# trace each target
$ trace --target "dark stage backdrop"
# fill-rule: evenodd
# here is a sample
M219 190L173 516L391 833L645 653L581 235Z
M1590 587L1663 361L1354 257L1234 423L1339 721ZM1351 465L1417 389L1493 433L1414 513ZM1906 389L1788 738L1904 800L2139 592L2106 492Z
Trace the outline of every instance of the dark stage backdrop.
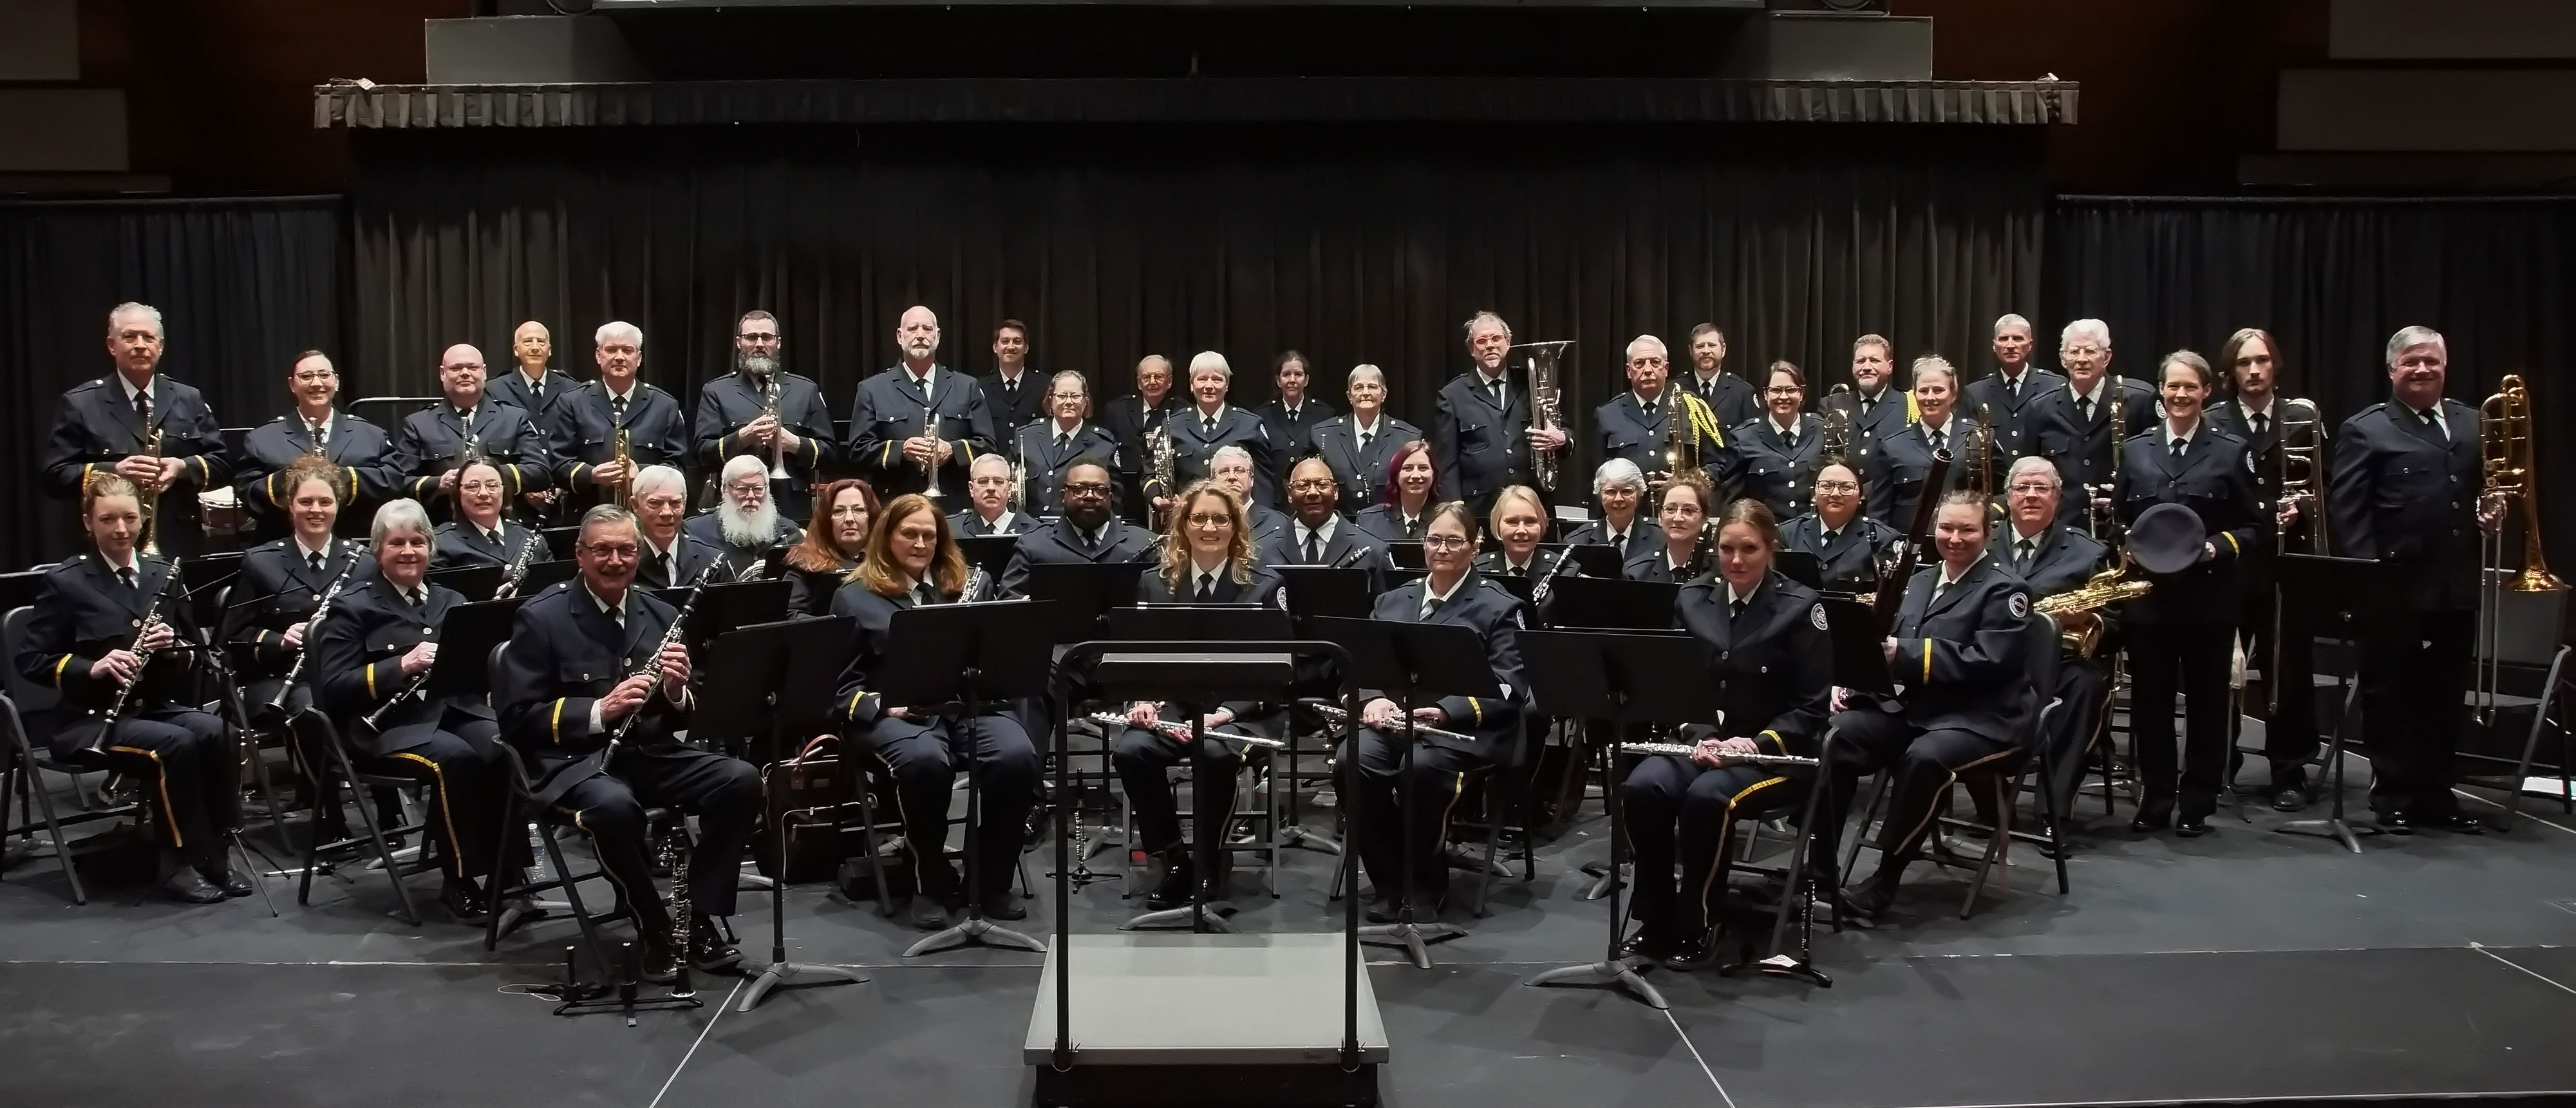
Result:
M368 392L426 389L442 346L470 340L498 367L514 324L534 317L556 330L559 365L589 376L591 331L615 317L645 329L647 378L683 394L728 367L732 321L753 306L781 316L791 369L822 379L836 415L845 417L858 379L892 362L895 319L915 302L940 312L948 363L989 372L991 327L1006 316L1032 324L1035 366L1089 373L1096 399L1128 393L1139 356L1221 350L1235 366L1239 402L1270 397L1269 359L1289 347L1311 356L1320 394L1340 405L1345 370L1364 361L1386 369L1398 415L1426 426L1438 385L1465 367L1460 325L1479 307L1500 310L1523 340L1578 339L1567 406L1584 412L1617 389L1624 343L1641 332L1662 335L1682 361L1688 329L1706 319L1730 332L1735 373L1781 357L1842 380L1853 335L1885 332L1904 350L1966 354L1996 314L2038 304L2045 198L2031 145L2020 137L1946 129L1940 143L1857 127L1834 145L1716 138L1733 132L1601 128L1498 133L1463 145L1459 131L1259 132L1259 139L1098 128L935 143L870 138L865 149L787 154L748 130L712 139L572 152L519 135L509 157L468 157L425 136L372 136L354 203L355 356ZM1588 491L1588 442L1564 488Z
M2058 202L2050 226L2049 318L2100 317L2112 327L2119 370L2147 376L2163 353L2187 346L2213 359L2228 336L2240 327L2262 327L2277 336L2288 394L2315 398L2332 425L2388 395L2384 353L2387 337L2404 325L2421 324L2443 331L2450 354L2449 396L2476 406L2507 373L2522 373L2534 394L2546 544L2563 561L2576 554L2576 448L2549 431L2576 421L2576 374L2568 370L2576 336L2576 199L2453 201L2068 198ZM2518 565L2519 537L2508 560Z
M165 373L202 390L227 427L254 425L283 410L285 381L294 352L306 348L339 349L343 234L338 197L273 199L79 202L0 204L0 403L6 404L4 458L11 479L0 483L0 564L13 568L60 557L71 549L76 509L67 502L44 499L38 491L39 457L60 392L111 371L104 345L107 312L128 300L154 304L165 317Z

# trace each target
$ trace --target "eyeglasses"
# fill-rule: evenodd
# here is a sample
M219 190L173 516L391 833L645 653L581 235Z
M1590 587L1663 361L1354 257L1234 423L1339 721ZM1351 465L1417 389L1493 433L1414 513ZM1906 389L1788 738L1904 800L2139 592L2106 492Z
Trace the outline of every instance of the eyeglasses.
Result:
M640 547L635 544L593 543L584 545L583 549L597 558L615 560L633 559L640 556Z
M1469 545L1469 540L1462 536L1425 536L1421 541L1426 550L1453 550L1463 548Z
M303 372L295 374L293 379L299 383L324 383L336 380L336 373L332 371L322 371L320 372Z
M1816 491L1828 493L1855 493L1859 491L1859 486L1857 482L1849 481L1818 481L1813 484Z
M1187 517L1187 523L1194 527L1210 527L1227 526L1231 524L1231 517L1223 513L1193 513Z
M1087 394L1082 392L1051 392L1049 395L1051 399L1062 401L1078 401L1086 399Z
M483 493L498 492L503 488L502 483L496 480L485 479L465 482L460 484L460 490L467 493Z
M1300 479L1291 481L1289 485L1292 491L1328 491L1335 487L1336 483L1333 479Z
M1064 492L1067 497L1084 496L1107 496L1111 488L1106 484L1084 482L1064 485Z
M2048 493L2057 491L2057 487L2051 483L2035 482L2018 482L2009 486L2009 491L2016 494L2033 494Z
M1765 389L1767 395L1782 396L1800 395L1804 392L1802 387L1794 386L1772 386Z

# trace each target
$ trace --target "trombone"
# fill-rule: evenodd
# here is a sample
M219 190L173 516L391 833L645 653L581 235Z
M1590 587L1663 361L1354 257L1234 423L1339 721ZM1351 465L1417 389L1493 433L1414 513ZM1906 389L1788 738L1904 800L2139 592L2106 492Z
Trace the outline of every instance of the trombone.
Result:
M2316 482L2320 467L2324 432L2320 414L2312 400L2286 397L2275 404L2273 448L2277 493L2274 505L2275 573L2280 565L2279 556L2291 552L2289 529L2278 524L2278 512L2282 506L2298 505L2308 527L2300 545L2304 554L2325 554L2326 523L2323 511L2317 510ZM2267 721L2278 721L2288 675L2284 673L2284 606L2275 587L2271 616L2270 652L2261 669L2267 686ZM2303 674L2293 695L2308 695Z
M2477 702L2479 723L2490 726L2495 720L2501 693L2501 616L2505 593L2531 594L2563 591L2567 587L2548 570L2543 553L2532 439L2531 402L2522 376L2506 375L2497 390L2479 406L2479 442L2484 482L2479 502L2499 501L2520 516L2524 532L2522 570L2508 576L2503 562L2505 543L2503 527L2481 537Z

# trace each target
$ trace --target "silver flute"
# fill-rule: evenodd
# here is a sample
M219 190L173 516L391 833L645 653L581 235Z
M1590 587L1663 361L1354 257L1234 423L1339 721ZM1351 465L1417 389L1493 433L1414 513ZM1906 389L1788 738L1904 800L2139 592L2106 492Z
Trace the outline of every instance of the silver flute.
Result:
M1783 754L1779 755L1758 753L1746 754L1728 752L1721 755L1727 761L1765 766L1812 767L1819 765L1817 758ZM1692 744L1649 742L1622 742L1619 749L1625 753L1652 755L1665 755L1686 758L1692 757L1697 748Z
M1433 727L1415 720L1410 731L1419 736L1426 736L1473 744L1482 742L1474 736ZM1327 724L1336 727L1346 726L1350 715L1339 707L1327 704L1311 705ZM1384 729L1391 734L1405 729L1399 725Z
M1206 737L1231 740L1271 749L1285 749L1288 744L1283 741L1254 735L1208 728L1203 732ZM1159 719L1146 728L1179 741L1188 741L1192 738L1191 728L1186 724L1175 721ZM1109 712L1094 712L1087 717L1093 722L1107 726L1126 727L1137 726L1126 714Z

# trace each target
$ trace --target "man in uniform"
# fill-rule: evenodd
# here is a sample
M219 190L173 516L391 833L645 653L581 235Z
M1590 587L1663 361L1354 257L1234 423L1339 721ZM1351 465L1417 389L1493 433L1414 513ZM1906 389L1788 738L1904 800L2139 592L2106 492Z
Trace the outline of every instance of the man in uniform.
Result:
M201 544L197 491L223 483L231 473L218 421L197 389L156 374L165 347L161 314L152 306L129 302L113 308L107 320L106 348L114 363L114 373L77 385L60 396L43 457L45 493L55 500L78 501L92 474L113 472L135 483L145 503L146 545L175 556L195 553Z
M2262 671L2262 680L2247 688L2247 714L2265 721L2265 749L2276 811L2298 811L2307 801L2306 765L2319 748L2312 691L2313 629L2288 625L2277 610L2279 593L2276 552L2322 553L2324 516L2315 499L2326 470L2326 430L2314 402L2279 396L2276 343L2268 332L2248 327L2237 332L2222 348L2217 369L2231 380L2234 399L2207 409L2210 424L2247 441L2256 463L2254 476L2259 498L2258 535L2241 568L2239 622L2251 666ZM2307 464L2291 466L2287 478L2307 483L2307 500L2284 499L2284 443L2306 453Z
M551 468L545 437L522 409L493 401L484 391L485 367L481 352L469 344L456 344L442 352L439 373L444 402L406 417L395 441L392 463L401 494L426 504L454 493L455 471L471 456L489 457L498 465L511 503L524 494L551 488Z
M996 327L992 347L996 360L996 372L977 378L998 439L1007 442L1018 429L1044 418L1047 408L1044 398L1046 375L1032 373L1027 364L1029 346L1027 325L1016 319L1004 319Z
M551 453L558 467L558 484L578 497L572 507L585 509L593 503L622 504L616 490L631 482L633 470L656 464L678 467L686 463L691 445L684 414L676 398L660 388L639 381L643 337L637 326L616 320L601 326L594 336L599 379L566 393L552 404ZM616 434L622 429L628 435L627 462L616 462Z
M632 487L631 510L640 532L641 562L635 573L635 583L654 589L676 588L698 580L708 567L724 558L725 551L687 535L683 529L688 494L680 471L667 466L645 466L639 471Z
M1691 352L1694 364L1693 375L1679 383L1716 413L1720 426L1730 427L1759 417L1762 407L1754 387L1747 381L1723 370L1728 348L1724 332L1713 323L1703 322L1691 331Z
M1000 583L1006 595L1024 595L1031 565L1063 563L1111 564L1144 560L1155 540L1153 533L1113 517L1110 506L1114 488L1106 463L1096 459L1080 459L1067 468L1059 495L1065 513L1053 523L1022 537Z
M571 375L552 370L549 364L552 350L550 332L542 323L532 320L519 324L513 334L512 352L517 368L489 382L488 389L493 399L519 408L541 429L550 427L552 405L580 385Z
M757 308L740 317L735 335L735 371L706 382L701 388L694 425L699 465L717 471L729 457L748 454L768 461L772 499L783 513L795 519L810 518L810 496L816 473L839 457L833 423L817 385L809 378L784 371L780 357L783 341L776 317ZM772 382L778 390L774 413L765 398Z
M857 390L850 427L850 457L886 502L912 492L964 504L967 473L975 455L991 452L996 439L981 387L970 377L936 363L940 334L937 318L928 308L916 305L903 312L896 335L901 363L862 382Z
M1136 393L1112 400L1100 421L1117 443L1116 454L1103 456L1113 462L1121 493L1115 509L1132 521L1148 519L1142 479L1151 473L1153 463L1149 444L1154 434L1186 401L1173 387L1173 368L1169 360L1158 354L1148 354L1135 365Z
M1378 541L1337 511L1341 493L1330 466L1319 456L1298 461L1289 474L1289 524L1260 543L1256 558L1261 565L1339 565L1357 553L1353 566L1376 571L1385 558Z
M1827 395L1818 408L1820 414L1837 410L1850 412L1852 440L1846 456L1856 472L1866 473L1880 446L1914 420L1913 399L1907 391L1890 387L1893 370L1890 341L1879 335L1867 334L1854 341L1851 366L1855 389ZM1901 527L1905 521L1887 521Z
M1718 491L1717 504L1729 502L1740 478L1739 459L1713 423L1714 411L1689 390L1669 391L1667 351L1660 338L1642 334L1630 342L1625 350L1626 374L1632 390L1597 407L1594 426L1605 460L1616 458L1633 462L1659 488L1673 467L1666 456L1672 433L1669 421L1677 415L1690 423L1678 433L1684 442L1698 444L1698 465Z
M2033 342L2031 323L2018 314L2005 314L1994 323L1992 345L1998 371L1965 387L1965 410L1972 416L1990 412L2000 465L2008 465L2021 457L2047 454L2040 434L2039 403L2050 394L2065 387L2065 377L2032 364Z
M1999 554L2006 567L2026 582L2035 601L2080 589L2109 564L2109 546L2057 521L2063 482L2052 460L2032 455L2013 462L2006 489L2008 520ZM2096 649L2088 656L2069 651L2062 658L2053 695L2063 701L2048 734L2057 815L2063 820L2082 775L2084 754L2109 721L2104 709L2108 682L2105 667L2116 644L2116 604L2085 612L2061 613L2055 617L2063 632L2080 634L2099 623ZM1982 806L1991 802L1981 791L1976 798Z
M1024 513L1014 512L1008 507L1013 478L1010 465L1000 454L988 454L975 459L969 483L969 505L950 516L951 529L959 536L1015 535L1032 529L1036 523Z
M1531 450L1560 453L1571 440L1563 426L1531 427L1527 390L1508 380L1505 364L1512 336L1509 326L1494 312L1479 311L1463 326L1472 369L1448 382L1440 392L1430 438L1442 498L1463 500L1477 519L1489 515L1493 499L1503 487L1534 484Z
M2115 395L2126 434L2132 437L2150 430L2155 419L2155 390L2145 382L2109 375L2113 355L2108 325L2097 319L2078 319L2062 330L2060 358L2066 372L2067 386L2042 398L2038 416L2043 452L2057 460L2065 487L2079 494L2061 497L2060 525L2085 527L2091 499L2108 492L2120 443L2113 442L2112 429Z

